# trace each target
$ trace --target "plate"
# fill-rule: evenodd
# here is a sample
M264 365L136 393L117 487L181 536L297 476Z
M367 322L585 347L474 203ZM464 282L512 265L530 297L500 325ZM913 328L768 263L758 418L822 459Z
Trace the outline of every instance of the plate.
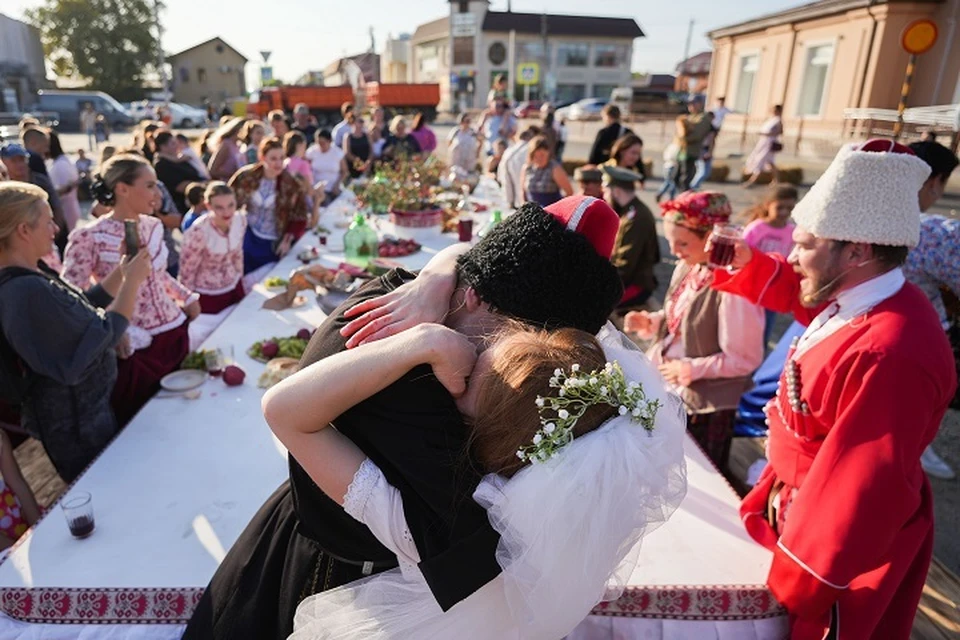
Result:
M203 385L207 378L207 372L196 370L181 370L169 374L163 377L160 382L161 387L167 391L178 392L182 392L191 390Z

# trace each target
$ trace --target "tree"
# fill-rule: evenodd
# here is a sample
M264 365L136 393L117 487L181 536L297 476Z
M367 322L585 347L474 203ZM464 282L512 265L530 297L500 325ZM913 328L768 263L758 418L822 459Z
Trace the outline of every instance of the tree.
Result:
M93 87L114 94L125 94L140 88L145 71L155 69L159 43L152 29L154 24L153 3L149 0L46 0L43 6L25 12L28 20L40 30L45 52L58 75L79 77L90 80Z

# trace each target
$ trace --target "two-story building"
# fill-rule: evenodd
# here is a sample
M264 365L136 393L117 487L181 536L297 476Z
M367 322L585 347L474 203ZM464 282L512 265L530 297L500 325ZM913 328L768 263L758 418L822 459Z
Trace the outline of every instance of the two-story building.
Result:
M854 128L843 121L845 108L897 109L909 56L900 43L905 27L919 19L932 19L939 27L939 39L931 50L919 56L907 106L943 105L960 102L960 35L957 31L957 21L960 17L960 0L822 0L709 32L715 48L709 85L710 105L718 97L726 97L726 106L736 111L725 119L724 129L754 131L775 105L782 105L784 127L788 137L803 132L804 138L839 139L841 132L852 132Z
M244 68L248 59L218 36L167 57L172 69L172 90L175 101L196 106L200 106L207 102L219 104L229 99L247 95Z
M523 13L509 11L490 11L488 0L451 0L448 16L418 26L411 39L408 76L416 83L432 82L441 84L441 110L483 108L495 77L502 75L508 79L508 91L515 100L548 98L557 102L569 102L588 97L609 97L613 88L630 85L633 41L644 35L634 18L625 18ZM517 83L517 67L535 65L539 76L532 86Z

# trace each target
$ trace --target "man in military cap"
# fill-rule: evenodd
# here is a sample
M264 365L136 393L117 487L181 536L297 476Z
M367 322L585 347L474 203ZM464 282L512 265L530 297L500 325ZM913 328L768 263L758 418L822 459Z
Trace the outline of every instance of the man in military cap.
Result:
M574 180L577 184L578 194L593 197L600 199L604 199L604 195L602 186L603 172L595 165L588 164L575 169L574 174Z
M645 304L657 287L657 281L654 275L654 267L660 260L660 250L654 216L647 206L640 201L635 192L635 184L643 178L637 173L620 167L604 165L602 169L604 198L620 217L620 224L611 261L617 269L624 287L624 294L617 309L633 308Z

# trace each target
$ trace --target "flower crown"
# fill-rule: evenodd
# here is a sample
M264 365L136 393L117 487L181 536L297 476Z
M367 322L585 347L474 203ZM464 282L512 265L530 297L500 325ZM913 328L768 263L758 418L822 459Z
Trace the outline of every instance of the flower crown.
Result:
M659 400L648 400L642 386L636 382L627 382L618 362L607 362L602 370L581 374L579 364L572 365L570 376L558 368L549 381L549 387L558 389L557 397L544 398L539 396L536 400L542 428L533 437L532 444L520 448L516 454L520 460L534 464L549 460L574 439L574 429L577 422L591 406L605 404L617 408L620 416L630 416L632 421L638 423L648 432L652 432L657 412L661 405Z

